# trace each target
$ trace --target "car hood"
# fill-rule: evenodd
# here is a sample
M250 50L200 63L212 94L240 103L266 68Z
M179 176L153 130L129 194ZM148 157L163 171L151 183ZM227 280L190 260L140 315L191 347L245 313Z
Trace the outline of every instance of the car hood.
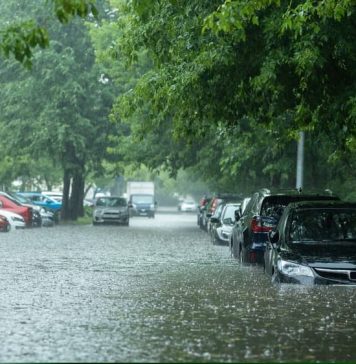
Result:
M349 242L345 243L327 243L305 244L297 244L289 250L284 252L282 258L289 260L295 261L299 263L308 265L312 267L342 269L351 269L356 268L356 242Z
M119 212L117 211L121 212L124 212L128 210L127 207L97 207L96 206L95 211L107 212L112 211Z

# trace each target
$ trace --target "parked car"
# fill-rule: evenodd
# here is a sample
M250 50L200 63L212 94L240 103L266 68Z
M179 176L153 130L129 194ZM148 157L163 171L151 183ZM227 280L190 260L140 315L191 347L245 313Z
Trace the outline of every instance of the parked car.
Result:
M50 191L42 191L41 194L47 196L60 203L62 203L63 195L63 193L62 192Z
M213 214L218 206L223 203L241 201L242 197L241 196L237 194L224 193L221 193L217 194L211 199L206 208L203 212L202 221L203 229L209 232L210 232L210 219Z
M0 231L3 232L8 232L11 228L11 226L8 220L5 216L0 213Z
M240 209L241 203L228 203L219 205L214 214L210 219L211 224L211 228L210 232L211 238L213 244L224 244L229 245L230 238L232 230L235 220L235 211Z
M270 234L270 239L267 243L265 254L265 272L272 277L273 282L309 284L349 284L356 285L356 203L349 203L338 201L309 201L305 202L293 203L287 206L276 228Z
M34 204L28 199L22 196L17 195L16 193L8 192L2 192L0 193L4 195L15 202L22 204L20 205L31 207L33 210L31 227L41 227L42 225L42 215L45 214L45 210L39 206L38 206Z
M108 196L103 196L96 199L94 208L93 213L93 225L108 223L119 223L126 226L129 226L129 207L128 203L126 199L122 197Z
M243 263L263 263L263 257L269 232L276 226L284 209L289 203L293 202L309 200L309 201L320 200L339 200L339 198L330 194L329 192L309 193L298 190L278 190L262 189L253 194L242 216L236 215L236 222L232 230L230 245L232 255Z
M204 196L200 201L197 210L197 223L199 227L203 230L205 230L204 221L205 223L204 218L207 208L208 205L211 199L210 197Z
M32 207L22 205L21 203L8 197L5 193L1 192L0 195L0 208L9 211L16 213L22 216L23 217L26 224L26 227L32 227L33 211Z
M18 192L17 195L26 197L27 198L32 201L33 204L43 207L51 211L58 211L62 208L62 203L58 201L57 201L51 197L43 194L39 192Z
M195 212L197 208L195 201L191 200L183 200L180 206L180 211L183 212Z
M26 226L26 224L24 218L20 215L11 211L6 210L4 209L0 209L0 215L5 216L9 222L10 228L9 230L13 230L23 228L27 227Z

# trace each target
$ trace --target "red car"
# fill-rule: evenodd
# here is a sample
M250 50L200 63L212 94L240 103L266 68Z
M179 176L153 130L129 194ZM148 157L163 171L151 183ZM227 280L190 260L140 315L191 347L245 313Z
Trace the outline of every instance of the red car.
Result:
M32 218L33 212L31 207L21 205L21 204L13 200L11 200L5 196L0 194L0 208L2 208L16 213L20 215L24 218L27 227L28 226L32 226Z
M9 222L6 217L0 214L0 231L3 232L8 232L10 230L10 226Z

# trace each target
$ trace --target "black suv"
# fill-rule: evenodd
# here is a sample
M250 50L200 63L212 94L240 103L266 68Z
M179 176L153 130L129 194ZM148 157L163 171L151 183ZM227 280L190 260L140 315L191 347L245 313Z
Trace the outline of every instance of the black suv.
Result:
M299 189L287 190L272 190L264 188L258 191L253 194L241 217L237 212L236 222L233 228L230 243L231 252L234 258L238 259L243 263L258 263L263 264L263 258L269 231L271 231L277 224L282 214L285 207L291 202L306 201L329 200L339 200L337 196L332 195L330 191L325 191L321 193L306 192Z

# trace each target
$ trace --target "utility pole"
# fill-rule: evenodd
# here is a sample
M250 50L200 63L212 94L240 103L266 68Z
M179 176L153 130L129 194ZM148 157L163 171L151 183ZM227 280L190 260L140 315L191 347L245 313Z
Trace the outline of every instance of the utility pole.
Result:
M299 133L299 137L297 153L297 161L296 182L296 187L297 189L301 189L303 188L304 168L304 147L305 135L304 131L300 131Z

